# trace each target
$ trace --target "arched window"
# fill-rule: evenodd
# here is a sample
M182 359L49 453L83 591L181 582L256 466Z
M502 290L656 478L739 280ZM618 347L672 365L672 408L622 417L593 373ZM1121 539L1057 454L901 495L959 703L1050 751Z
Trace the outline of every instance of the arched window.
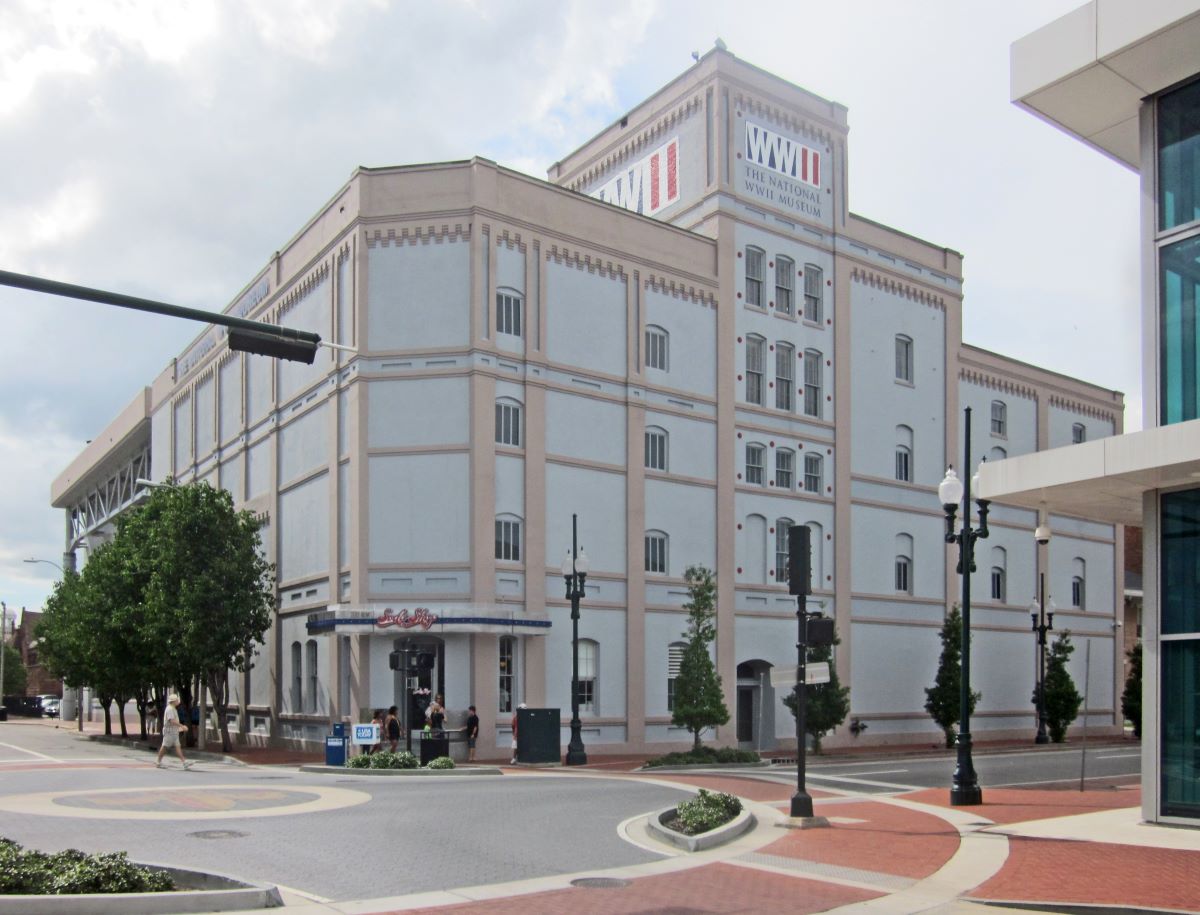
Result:
M895 380L912 383L913 379L913 342L911 338L905 335L896 335L895 340Z
M795 522L788 518L778 518L775 523L775 582L782 584L788 582L789 549L789 531Z
M748 443L746 447L745 470L745 480L747 484L765 486L765 446L760 443Z
M780 448L775 451L775 488L787 491L792 491L794 483L795 455L790 449Z
M598 643L590 639L579 639L578 644L578 703L580 712L592 715L597 714L598 648Z
M989 450L988 459L990 461L997 461L1006 459L1008 455L1006 449L1000 446L996 446Z
M290 646L292 679L291 700L292 712L297 715L303 711L303 678L302 655L302 644L298 641L294 641Z
M896 441L895 454L895 479L904 482L913 482L913 430L905 425L898 425L895 430Z
M760 308L764 307L763 296L764 270L765 256L763 250L749 245L745 252L745 300L747 305Z
M913 539L909 534L897 534L895 540L894 587L897 592L904 594L913 594Z
M498 711L504 713L511 713L514 707L515 667L515 654L516 638L509 636L502 636L499 641L499 694Z
M522 336L522 323L523 297L520 292L512 289L497 290L496 306L497 332L517 336Z
M990 577L990 591L992 600L1004 603L1007 599L1007 582L1006 577L1007 557L1005 549L1001 547L993 547Z
M657 369L663 371L669 371L669 333L661 327L651 325L647 325L645 333L645 361L647 369Z
M777 255L775 259L775 300L776 312L783 315L792 316L794 312L795 263L792 259Z
M821 494L823 487L823 458L820 454L806 453L804 460L804 488L806 492Z
M1071 599L1072 607L1086 610L1086 564L1083 559L1076 557L1072 562Z
M765 584L767 579L767 524L765 516L752 514L746 517L744 528L744 544L743 581L753 584Z
M669 538L665 532L654 530L645 532L645 572L659 574L668 574L669 566L668 548Z
M676 679L678 678L686 644L682 642L673 642L668 646L667 683L667 709L670 713L674 711Z
M520 403L510 398L501 398L495 402L495 443L520 447L522 443L522 408Z
M522 522L518 516L512 515L498 515L495 520L495 558L499 560L518 562L521 560Z
M1007 408L1005 402L996 400L991 402L991 417L990 430L992 435L1006 437L1007 433Z
M822 413L821 407L823 380L822 352L814 349L805 350L804 367L804 413L811 416L820 417Z
M650 426L645 429L645 468L651 470L664 471L668 470L668 434L664 428Z
M776 375L775 390L776 408L790 412L794 409L794 364L795 360L794 347L790 344L778 341L775 345L776 353Z
M1077 444L1085 442L1087 439L1087 430L1085 425L1081 423L1075 423L1072 427L1072 443Z
M766 342L765 338L751 334L746 337L746 402L762 406L764 402L764 377Z
M821 268L812 264L806 264L804 269L805 305L804 318L810 322L819 323L823 320L823 293L824 289L823 272Z
M305 710L310 713L316 713L318 709L318 647L315 639L309 639L306 644L306 667L308 688L305 706Z

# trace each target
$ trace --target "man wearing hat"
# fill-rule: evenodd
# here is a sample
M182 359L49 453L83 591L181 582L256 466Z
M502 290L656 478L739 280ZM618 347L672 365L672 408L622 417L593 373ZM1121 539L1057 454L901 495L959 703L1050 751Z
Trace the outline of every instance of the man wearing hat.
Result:
M168 699L168 705L164 712L162 732L162 742L156 758L156 767L165 768L162 761L165 753L169 748L174 748L182 763L184 769L190 768L193 764L185 759L180 741L181 726L177 709L180 700L178 695L172 693Z

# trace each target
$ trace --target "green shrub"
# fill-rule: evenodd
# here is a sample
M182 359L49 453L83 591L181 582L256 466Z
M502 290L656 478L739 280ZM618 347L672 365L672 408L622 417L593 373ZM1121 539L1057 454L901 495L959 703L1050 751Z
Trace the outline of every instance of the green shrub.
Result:
M384 751L370 755L370 769L413 769L419 767L419 762L413 754L407 751L393 752Z
M91 856L72 848L56 854L22 849L17 843L0 838L0 894L58 895L88 893L128 893L173 891L176 887L168 874L131 863L124 852Z
M672 828L687 835L695 835L710 831L734 819L742 810L741 801L737 797L723 793L712 794L704 789L700 789L699 795L694 799L680 803L676 809L676 820L670 824Z
M427 768L440 770L447 769L455 769L455 764L452 758L448 756L443 756L434 759L428 764Z
M702 745L700 748L682 752L673 752L661 757L649 760L644 764L648 768L667 766L698 765L725 763L753 763L761 761L759 755L753 751L729 747L717 748Z
M355 768L371 768L372 755L367 754L358 754L347 759L345 763L346 767Z

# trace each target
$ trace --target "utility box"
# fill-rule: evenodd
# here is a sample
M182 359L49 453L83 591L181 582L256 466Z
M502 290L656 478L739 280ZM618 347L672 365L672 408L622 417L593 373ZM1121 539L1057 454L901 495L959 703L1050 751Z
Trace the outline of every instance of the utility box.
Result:
M559 708L518 709L517 716L517 761L523 763L553 763L560 762L561 746L560 742L561 714Z
M437 758L450 755L449 740L444 730L420 731L419 756L421 765L425 766Z
M332 727L332 733L326 737L325 754L325 766L342 766L346 765L347 749L347 740L345 734L345 724L336 722Z

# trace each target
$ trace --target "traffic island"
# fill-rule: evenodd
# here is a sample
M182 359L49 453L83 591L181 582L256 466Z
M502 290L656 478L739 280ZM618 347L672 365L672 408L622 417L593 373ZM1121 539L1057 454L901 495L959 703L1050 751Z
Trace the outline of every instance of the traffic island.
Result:
M695 835L687 835L665 825L676 818L677 812L675 806L650 815L647 819L646 824L650 834L658 840L690 852L698 852L725 844L737 838L755 826L757 821L753 814L745 808L733 819L711 830Z
M275 885L241 880L223 875L152 864L142 864L146 868L167 874L174 882L177 889L169 892L50 895L0 895L0 915L185 915L192 913L225 912L264 909L284 906L283 899Z
M311 765L301 765L298 770L306 773L361 776L423 776L442 777L465 776L498 776L504 774L500 768L492 766L466 767L462 766L451 769L423 768L356 768L345 766Z

